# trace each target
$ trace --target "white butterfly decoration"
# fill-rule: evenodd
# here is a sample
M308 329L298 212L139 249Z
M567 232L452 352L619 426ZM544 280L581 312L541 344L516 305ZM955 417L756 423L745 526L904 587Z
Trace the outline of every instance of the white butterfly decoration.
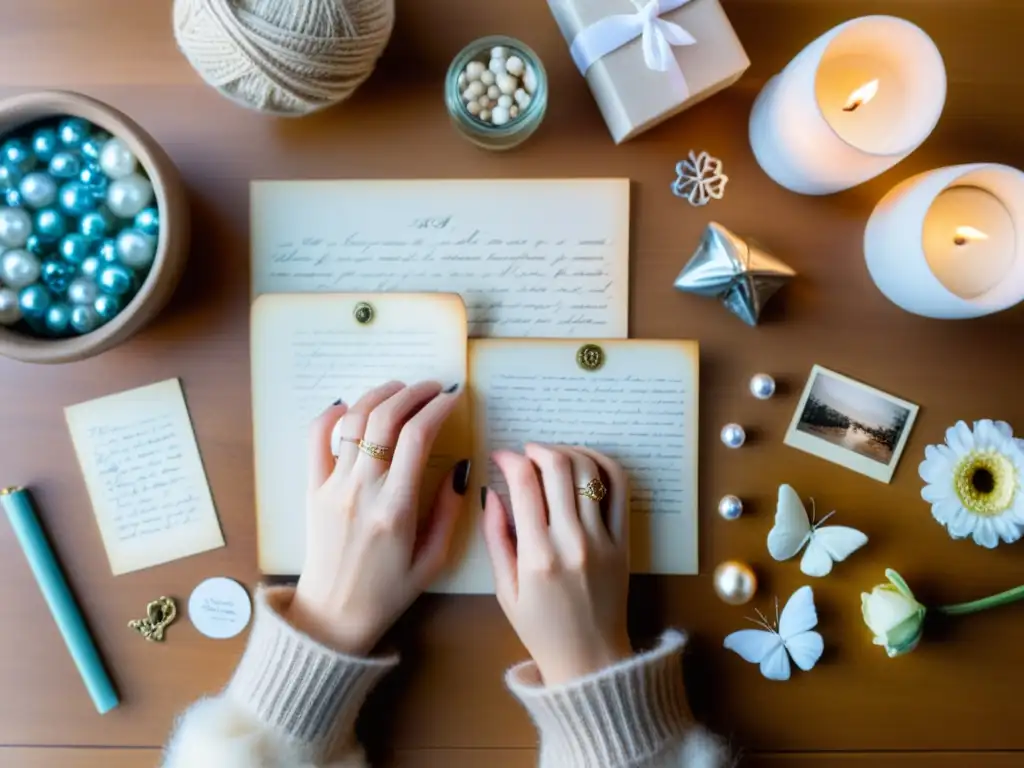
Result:
M811 586L803 586L793 594L777 618L777 628L770 625L764 615L758 612L761 621L754 621L765 629L740 630L729 635L724 639L724 647L735 652L746 661L759 664L762 675L769 680L785 681L790 678L791 671L790 658L803 671L811 671L825 650L822 635L812 629L818 624Z
M780 561L792 558L806 545L806 550L800 564L801 572L813 577L824 577L832 571L834 562L841 562L868 542L868 537L858 530L843 526L822 526L835 512L828 513L819 523L813 525L800 498L791 486L784 484L780 486L774 527L769 533L767 541L768 550L774 559Z

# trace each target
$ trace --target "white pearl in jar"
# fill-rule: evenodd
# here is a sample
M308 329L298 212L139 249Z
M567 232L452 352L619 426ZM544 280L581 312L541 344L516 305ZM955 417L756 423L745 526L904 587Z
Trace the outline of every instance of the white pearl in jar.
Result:
M739 519L743 513L743 503L736 495L729 494L722 497L718 506L718 513L724 520L733 521Z
M750 601L757 591L757 578L750 566L740 561L725 561L715 569L713 577L714 589L719 598L729 605L742 605Z
M525 71L525 64L521 58L513 55L506 60L506 71L510 74L517 77L522 76Z
M491 49L490 56L493 59L504 59L508 58L509 54L509 48L502 46L496 46Z
M518 89L519 85L517 78L507 74L500 74L496 80L496 84L501 93L511 95Z
M460 74L457 81L458 87L460 91L464 90L468 85L468 78L464 70L464 72Z
M735 423L726 424L722 429L720 437L723 443L728 447L734 449L742 447L746 439L746 434L744 428L740 425Z
M23 202L28 206L37 209L51 206L55 202L58 190L56 181L48 173L34 172L25 176L21 181L19 188Z
M0 288L0 325L8 326L12 325L20 320L21 316L18 293L12 289L6 288Z
M135 172L138 164L136 157L122 139L115 137L108 140L101 149L99 159L100 168L110 179L118 179L126 177Z
M466 106L468 112L475 116L480 114L482 108L478 101L470 101Z
M505 94L498 97L497 101L497 105L507 109L511 108L513 104L511 96Z
M510 118L515 118L519 116L520 111L518 106L513 104L509 109Z
M68 301L74 304L92 304L100 293L97 286L91 279L79 277L72 281L68 287L67 293Z
M13 249L5 252L0 260L0 280L7 286L14 289L21 289L34 283L39 279L41 271L41 264L37 257L25 250L19 249Z
M538 82L536 73L532 65L526 64L526 70L523 76L523 85L528 94L533 95L537 88Z
M478 98L486 93L486 87L479 81L472 81L463 93L463 99L468 102Z
M749 386L750 391L755 398L762 400L770 399L774 394L776 390L776 383L773 377L765 373L758 373L751 378Z
M487 69L493 73L496 77L506 74L506 63L504 59L492 59L489 63Z
M518 88L515 92L513 97L517 104L523 109L531 102L531 96L522 88Z
M126 229L119 234L116 241L116 251L121 261L124 265L133 269L146 269L153 263L156 251L156 239L138 230L132 229Z
M496 85L492 85L487 88L487 97L493 100L497 100L502 94L498 86Z
M133 218L150 204L153 198L153 187L149 180L136 172L123 178L113 181L108 188L106 201L109 208L114 215L120 218Z
M510 116L508 108L501 106L495 106L492 111L491 118L491 123L497 126L503 125L509 122Z
M490 109L493 105L493 101L486 96L482 96L478 99L477 103L481 109Z
M32 233L32 220L29 213L19 208L0 207L0 245L12 248L20 248L25 244Z
M480 113L479 118L484 121L488 123L491 119L491 114L492 114L490 109L483 109Z
M477 81L479 80L482 74L486 69L485 65L481 62L477 61L471 61L466 65L465 74L470 82Z
M490 86L495 84L496 78L495 74L489 70L485 70L480 77L480 82L489 87Z

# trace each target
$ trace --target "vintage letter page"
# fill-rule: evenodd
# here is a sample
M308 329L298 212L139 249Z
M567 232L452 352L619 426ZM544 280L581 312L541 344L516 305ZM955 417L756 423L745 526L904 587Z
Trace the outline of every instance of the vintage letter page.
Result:
M259 181L251 185L252 270L253 294L311 292L453 292L461 294L467 307L470 336L627 338L628 303L629 187L628 179L581 179L577 180L441 180Z
M501 448L520 450L525 442L586 445L616 458L629 473L632 484L632 571L639 573L695 574L698 570L697 503L698 351L694 341L595 341L605 352L602 368L591 372L578 367L575 354L583 341L539 340L476 340L471 343L470 363L476 437L476 467L491 467L484 482L504 496L506 491L500 472L487 459L489 452ZM478 580L489 579L489 570L480 565L473 574Z
M414 383L421 380L437 380L446 385L466 385L466 315L462 300L455 294L284 294L259 297L253 306L251 336L254 437L259 566L263 574L293 576L301 571L305 549L305 500L307 484L308 429L313 419L339 399L352 406L367 390L393 380ZM431 457L432 465L424 484L424 502L432 501L439 479L459 460L469 456L468 398L464 397L440 436ZM356 307L362 303L372 307L373 319L364 325L355 320Z
M179 381L173 379L65 408L66 418L114 576L176 560L225 545Z

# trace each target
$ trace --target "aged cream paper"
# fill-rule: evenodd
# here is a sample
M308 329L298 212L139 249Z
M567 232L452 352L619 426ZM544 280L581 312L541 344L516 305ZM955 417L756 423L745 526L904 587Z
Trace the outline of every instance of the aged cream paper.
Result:
M251 318L253 409L259 566L263 574L293 576L301 572L305 550L305 499L307 484L307 433L314 418L339 398L352 405L367 390L393 379L411 383L433 379L448 385L466 385L466 317L464 304L456 294L272 294L256 299ZM423 493L423 505L430 505L441 477L460 459L471 457L468 421L469 401L464 397L436 443ZM355 320L355 307L362 302L373 306L373 321L364 325ZM469 533L459 532L460 543Z
M599 371L583 371L575 361L581 341L543 340L473 340L470 349L470 378L474 399L475 466L488 468L487 473L477 472L474 479L505 495L504 480L487 455L500 447L520 451L525 442L586 445L609 454L623 465L632 479L631 553L633 573L696 574L698 570L697 502L698 348L694 341L598 340L606 359ZM494 590L483 541L477 536L463 562L444 587L453 592L486 592Z
M628 310L629 179L501 180L259 181L251 185L252 270L253 295L295 292L457 292L466 300L470 336L627 338Z
M179 381L173 379L68 407L64 411L114 576L165 563L225 545Z

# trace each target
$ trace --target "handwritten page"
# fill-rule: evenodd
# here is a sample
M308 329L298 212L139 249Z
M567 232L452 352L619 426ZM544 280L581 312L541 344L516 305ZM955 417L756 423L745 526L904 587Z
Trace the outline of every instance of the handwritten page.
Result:
M629 186L628 179L556 180L260 181L251 186L252 270L254 295L295 292L458 292L466 303L470 336L627 338L628 306Z
M120 575L221 547L224 542L179 380L173 379L69 407L64 411L114 576Z
M466 378L466 314L462 300L455 294L282 294L261 296L253 305L251 339L257 519L260 569L265 574L288 576L300 573L305 555L304 507L307 484L308 429L313 419L338 399L352 406L367 390L394 379L410 383L427 379L464 386ZM463 398L459 411L452 416L435 445L422 496L425 503L431 502L441 477L459 460L469 456L468 398ZM375 316L366 326L357 322L353 312L359 303L371 304Z
M634 572L687 574L698 573L697 514L698 351L696 343L681 341L604 340L595 342L604 350L605 362L598 371L585 371L576 364L576 353L582 341L540 340L535 341L477 340L471 343L470 374L474 394L475 434L478 465L491 467L485 482L500 494L505 492L504 479L487 456L496 449L521 450L525 442L586 445L618 459L631 478L631 520L632 568Z

